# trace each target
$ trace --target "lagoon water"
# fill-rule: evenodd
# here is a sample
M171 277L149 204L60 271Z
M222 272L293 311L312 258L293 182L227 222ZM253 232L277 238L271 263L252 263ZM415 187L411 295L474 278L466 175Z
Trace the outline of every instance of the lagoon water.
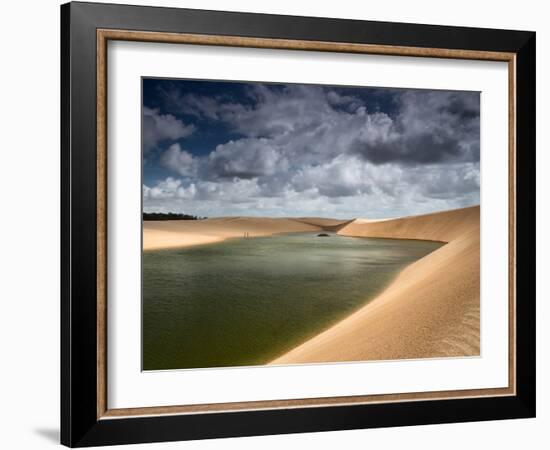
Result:
M186 248L143 252L143 370L221 367L265 364L337 322L364 305L383 289L402 268L440 247L442 243L423 241L345 237L332 234L328 237L318 237L316 233L295 233L248 239L234 239L214 244Z

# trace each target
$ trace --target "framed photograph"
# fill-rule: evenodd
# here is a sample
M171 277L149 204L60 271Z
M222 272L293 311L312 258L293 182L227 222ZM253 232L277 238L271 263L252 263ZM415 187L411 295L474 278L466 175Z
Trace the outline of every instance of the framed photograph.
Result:
M61 7L62 119L61 441L70 447L535 417L535 33L531 32L71 2Z

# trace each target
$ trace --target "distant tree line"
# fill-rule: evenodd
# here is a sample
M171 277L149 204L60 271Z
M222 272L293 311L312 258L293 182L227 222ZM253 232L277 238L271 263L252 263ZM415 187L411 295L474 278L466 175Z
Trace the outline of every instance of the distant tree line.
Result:
M187 214L177 213L149 213L143 212L143 221L150 221L173 220L200 220L206 218Z

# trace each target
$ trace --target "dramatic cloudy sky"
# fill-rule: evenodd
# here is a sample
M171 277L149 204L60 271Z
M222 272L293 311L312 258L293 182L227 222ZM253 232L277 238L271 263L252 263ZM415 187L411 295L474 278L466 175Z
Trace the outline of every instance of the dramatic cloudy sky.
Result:
M146 212L180 212L210 217L227 215L359 217L393 217L479 204L479 93L474 92L373 88L356 88L310 85L143 79L143 205Z

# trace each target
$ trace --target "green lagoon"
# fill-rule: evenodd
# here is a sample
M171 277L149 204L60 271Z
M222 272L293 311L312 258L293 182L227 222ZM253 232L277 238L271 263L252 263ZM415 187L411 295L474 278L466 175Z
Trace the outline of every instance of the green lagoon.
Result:
M442 243L423 241L344 237L332 234L328 237L318 237L316 233L295 233L250 239L234 239L214 244L186 248L143 252L142 346L144 370L180 369L256 365L265 364L332 325L364 305L385 287L402 268L440 247Z

